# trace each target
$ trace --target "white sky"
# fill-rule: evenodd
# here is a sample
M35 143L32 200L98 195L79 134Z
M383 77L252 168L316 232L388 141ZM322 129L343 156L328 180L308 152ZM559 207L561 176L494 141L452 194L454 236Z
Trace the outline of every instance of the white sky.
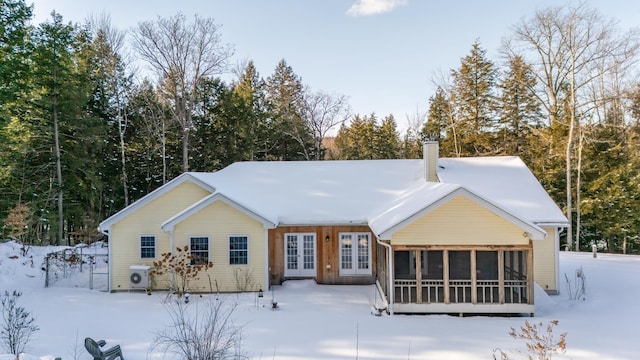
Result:
M498 49L501 39L510 34L509 28L523 18L530 18L536 9L567 2L550 0L496 0L488 1L466 0L433 1L415 0L322 0L310 1L288 0L199 0L134 0L35 0L35 24L44 22L54 8L67 21L82 22L91 14L109 13L113 24L120 29L130 29L142 21L155 19L157 15L166 17L181 11L188 16L197 15L214 18L221 26L222 40L235 46L234 62L252 58L262 77L270 76L280 59L284 58L306 85L318 90L348 95L354 113L367 115L373 112L382 117L393 113L400 127L406 124L407 115L426 110L434 89L430 82L434 75L458 67L460 58L467 55L473 42L478 38L492 60L498 61ZM640 0L592 0L587 2L607 17L619 20L622 28L637 26L640 15Z

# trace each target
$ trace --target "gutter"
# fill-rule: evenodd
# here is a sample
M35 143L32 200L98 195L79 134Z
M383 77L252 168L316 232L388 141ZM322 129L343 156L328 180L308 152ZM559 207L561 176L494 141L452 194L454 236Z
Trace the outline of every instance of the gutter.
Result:
M393 274L391 270L393 269L393 264L392 249L391 245L380 241L379 237L376 235L376 242L381 245L387 248L387 264L388 286L388 293L391 295L393 292ZM390 315L393 315L394 296L388 296L387 303L388 301L389 306L388 310Z

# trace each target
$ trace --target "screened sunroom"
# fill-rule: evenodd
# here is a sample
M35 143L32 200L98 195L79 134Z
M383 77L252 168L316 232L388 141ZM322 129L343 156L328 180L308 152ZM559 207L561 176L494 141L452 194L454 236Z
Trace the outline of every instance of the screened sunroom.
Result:
M405 247L399 246L393 248L393 311L399 313L522 313L530 314L534 313L533 284L533 256L531 247L510 246L440 247L436 246L418 247Z

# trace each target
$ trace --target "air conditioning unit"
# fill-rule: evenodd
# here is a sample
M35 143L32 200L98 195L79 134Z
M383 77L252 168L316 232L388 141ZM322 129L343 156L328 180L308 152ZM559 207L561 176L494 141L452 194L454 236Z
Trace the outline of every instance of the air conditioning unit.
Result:
M150 278L149 274L151 266L141 265L131 265L130 268L130 278L129 276L130 289L149 289L150 285Z

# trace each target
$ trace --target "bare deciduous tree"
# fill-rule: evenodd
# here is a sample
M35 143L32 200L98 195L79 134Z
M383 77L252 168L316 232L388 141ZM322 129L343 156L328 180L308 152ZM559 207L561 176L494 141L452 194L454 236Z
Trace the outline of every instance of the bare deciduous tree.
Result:
M589 117L597 102L605 100L596 95L591 89L593 85L606 74L616 73L636 60L639 44L637 32L631 31L623 34L619 33L615 22L604 18L595 10L582 3L577 6L551 7L537 11L532 19L523 21L514 28L513 38L504 42L504 54L510 58L521 54L532 65L533 73L540 87L531 90L547 113L551 125L561 124L569 128L565 144L566 168L566 215L570 221L567 233L567 243L570 249L573 245L572 213L573 193L572 179L574 148L574 142L580 131L581 121ZM579 249L579 243L575 242L576 250Z
M169 315L170 323L165 329L155 333L152 348L176 355L178 358L194 360L208 360L227 359L232 360L247 359L242 350L242 328L234 323L232 317L237 305L229 305L223 300L219 300L209 297L202 301L185 303L182 298L170 298L165 307Z
M131 76L125 73L125 69L128 65L128 61L125 60L126 56L123 49L126 32L116 29L111 23L110 15L103 14L99 16L95 16L90 19L89 24L95 34L95 38L93 42L93 46L98 54L97 61L98 71L102 72L104 90L108 95L113 103L115 122L117 128L119 139L119 146L124 202L125 206L129 206L128 179L125 151L126 147L125 138L126 131L129 124L128 113L125 109L129 98L129 92L131 88Z
M200 79L220 73L226 68L226 63L233 53L231 46L222 42L219 27L212 18L201 18L196 15L192 23L188 23L185 17L181 12L174 16L167 18L158 17L155 22L141 22L133 32L133 45L143 59L156 71L158 79L163 82L168 99L172 104L174 118L181 127L182 135L183 171L189 171L189 134L193 128L192 113L194 98L197 84Z
M11 293L5 290L4 294L0 294L0 315L3 321L0 325L0 342L11 354L16 355L16 359L19 354L23 353L30 341L32 334L39 330L32 315L23 307L18 304L19 299L22 293L15 290Z
M304 99L304 116L307 123L313 134L313 138L315 150L315 160L321 160L321 150L322 142L328 132L345 122L350 117L350 107L348 101L348 97L344 95L333 95L322 91L314 92L307 87Z

